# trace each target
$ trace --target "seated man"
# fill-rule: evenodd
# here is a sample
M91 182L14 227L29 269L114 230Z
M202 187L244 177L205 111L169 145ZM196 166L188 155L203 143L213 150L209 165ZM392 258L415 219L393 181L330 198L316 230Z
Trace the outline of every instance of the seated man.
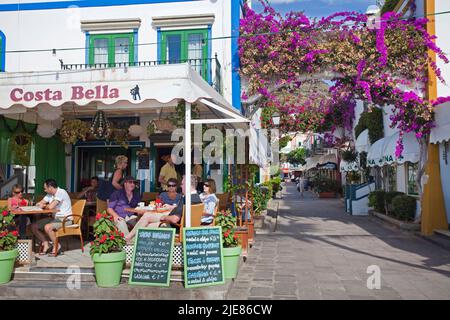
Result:
M135 223L137 216L130 212L128 212L124 209L131 208L135 208L140 201L140 197L139 193L135 189L136 185L135 184L136 180L131 176L126 176L124 182L123 189L117 190L111 195L108 206L107 213L111 215L114 219L115 224L120 231L125 235L129 235L128 224L132 225Z
M96 201L97 193L98 192L99 178L95 176L91 178L90 185L82 190L77 198L82 199L86 199L88 203L89 202L93 202Z
M124 239L129 243L131 243L138 229L144 227L158 227L162 223L169 225L172 225L180 223L182 215L183 210L183 206L185 202L185 194L186 190L185 181L185 177L183 176L182 182L181 186L183 195L184 195L180 200L177 205L169 214L165 214L145 213L132 230ZM191 204L198 204L202 203L202 202L196 190L197 182L197 177L193 175L191 177Z
M32 224L31 227L32 231L41 242L41 248L40 253L41 255L50 253L50 246L45 234L43 234L41 230L45 231L51 241L56 242L56 237L55 230L61 228L63 220L68 216L72 215L72 209L71 200L66 190L58 187L57 182L53 179L49 179L44 182L44 191L48 194L36 205L43 209L48 209L50 210L55 209L59 211L50 218L44 218ZM53 248L52 255L61 253L61 246L59 243L58 248ZM70 217L66 220L65 225L69 225L72 224L72 217Z

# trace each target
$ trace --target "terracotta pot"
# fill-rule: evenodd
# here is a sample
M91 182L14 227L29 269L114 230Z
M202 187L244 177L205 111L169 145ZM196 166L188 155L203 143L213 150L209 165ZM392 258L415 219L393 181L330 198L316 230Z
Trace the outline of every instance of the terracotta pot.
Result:
M335 192L320 192L319 194L319 198L335 198L336 196Z

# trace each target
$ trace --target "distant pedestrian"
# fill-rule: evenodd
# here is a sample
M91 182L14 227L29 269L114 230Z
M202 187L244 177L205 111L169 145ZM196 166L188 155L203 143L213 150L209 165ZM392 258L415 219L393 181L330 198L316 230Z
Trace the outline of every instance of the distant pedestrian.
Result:
M298 190L300 193L301 197L305 196L304 195L305 183L306 181L303 176L300 176L298 184Z

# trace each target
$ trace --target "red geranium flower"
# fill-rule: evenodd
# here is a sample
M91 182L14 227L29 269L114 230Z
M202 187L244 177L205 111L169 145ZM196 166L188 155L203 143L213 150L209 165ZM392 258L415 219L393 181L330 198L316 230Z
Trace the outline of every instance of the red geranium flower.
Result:
M11 234L16 237L18 236L18 232L16 231L12 231Z
M235 240L239 237L235 234L233 238L234 238Z
M115 240L115 238L112 234L110 237L110 240Z
M124 237L124 233L122 232L120 233L121 237Z
M96 220L97 220L101 219L102 215L99 213L98 212L96 216Z
M8 210L7 212L6 210L2 212L3 217L4 216L7 216L8 214Z

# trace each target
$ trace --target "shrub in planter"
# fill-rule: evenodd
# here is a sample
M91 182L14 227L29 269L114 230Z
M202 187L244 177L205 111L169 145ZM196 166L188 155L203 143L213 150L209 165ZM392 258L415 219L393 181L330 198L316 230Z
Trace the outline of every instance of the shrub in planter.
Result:
M369 200L368 204L369 206L374 208L374 210L380 213L386 212L385 211L385 194L386 192L382 190L377 190L379 191L374 191L370 193L368 198Z
M393 210L392 205L392 201L396 196L401 195L405 195L405 193L397 191L391 191L385 193L384 199L388 213L391 214Z
M404 195L398 195L392 199L392 212L395 218L400 220L409 221L414 220L416 211L416 207L417 203L415 198L410 196Z
M17 242L18 233L15 228L14 217L6 208L0 208L0 284L8 283L11 279L12 272L14 268L15 261L18 255Z
M123 233L118 230L113 221L113 218L104 212L96 214L96 221L94 225L94 236L95 238L91 245L90 253L94 262L97 286L102 287L111 287L120 285L121 276L126 258L126 254L122 247L126 244Z
M223 251L224 263L224 275L226 279L231 279L236 277L238 272L240 257L242 250L241 246L239 244L238 237L235 233L236 223L236 218L232 216L231 212L229 210L225 211L222 210L216 215L215 220L215 226L221 226L222 230Z

